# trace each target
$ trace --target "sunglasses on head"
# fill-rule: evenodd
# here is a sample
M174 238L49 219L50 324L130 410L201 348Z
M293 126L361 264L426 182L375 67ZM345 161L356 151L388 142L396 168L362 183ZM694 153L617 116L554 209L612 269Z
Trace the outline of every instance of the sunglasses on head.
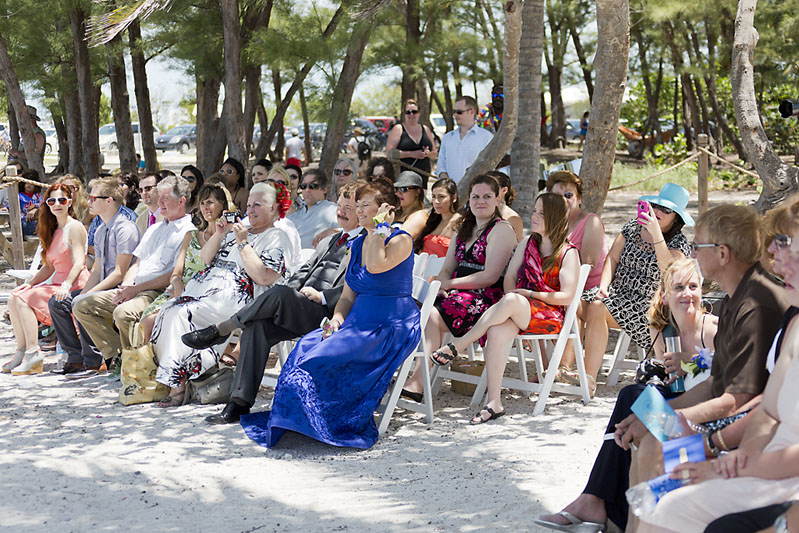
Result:
M299 184L299 189L305 190L306 188L311 190L315 190L319 188L319 184L315 182L310 182L312 183L303 183Z
M405 113L407 115L415 115L419 113L419 110L405 110L404 114Z
M348 169L335 169L334 171L334 175L337 176L341 175L348 176L352 175L353 174L352 170Z
M395 191L397 192L406 193L411 190L416 189L418 189L418 187L410 186L404 186L400 187L395 187Z
M664 214L667 215L674 213L674 210L660 205L658 204L653 203L651 204L654 210L655 208Z
M779 249L785 249L791 246L792 242L792 237L788 235L784 234L776 234L773 240L775 245Z
M87 197L89 202L93 202L99 199L107 199L111 198L110 196L106 196L102 195L94 196L91 195Z
M51 197L46 200L46 204L51 207L56 205L56 203L60 204L61 205L66 205L70 199L66 197L59 197L57 198Z
M151 186L140 187L139 190L138 188L139 193L149 192L152 190L156 188L155 184Z

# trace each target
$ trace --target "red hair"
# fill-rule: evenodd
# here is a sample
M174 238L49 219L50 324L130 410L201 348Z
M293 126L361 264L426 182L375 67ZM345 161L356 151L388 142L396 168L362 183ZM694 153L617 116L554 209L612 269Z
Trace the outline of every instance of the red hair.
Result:
M48 187L43 196L42 208L39 209L37 232L42 248L42 259L45 264L49 265L46 258L47 252L52 243L54 233L58 228L58 221L46 204L46 200L56 191L62 191L67 198L72 199L73 193L73 187L63 183L55 183Z

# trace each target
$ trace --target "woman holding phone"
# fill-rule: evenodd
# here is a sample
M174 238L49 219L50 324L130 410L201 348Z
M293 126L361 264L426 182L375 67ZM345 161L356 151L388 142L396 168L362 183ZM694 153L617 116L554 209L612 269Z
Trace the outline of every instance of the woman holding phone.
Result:
M639 216L625 224L616 238L605 260L601 280L598 287L586 292L583 297L582 311L585 318L585 363L589 381L595 382L607 345L609 328L619 328L629 334L637 345L648 352L651 342L646 311L659 284L661 275L675 258L685 257L690 254L689 243L681 231L684 225L693 226L694 220L686 209L690 194L682 186L667 182L657 196L642 196L639 200Z

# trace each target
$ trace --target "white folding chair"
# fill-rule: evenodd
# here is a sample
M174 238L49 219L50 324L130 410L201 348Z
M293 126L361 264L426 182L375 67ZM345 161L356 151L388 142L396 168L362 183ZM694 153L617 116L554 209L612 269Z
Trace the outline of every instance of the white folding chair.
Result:
M585 369L584 356L577 319L577 311L584 286L591 268L591 265L581 265L577 289L566 311L562 328L559 334L528 334L518 335L515 340L520 372L520 379L510 378L503 378L501 387L539 393L533 413L537 415L543 413L550 391L581 396L583 403L588 405L590 397ZM569 340L573 341L580 385L571 385L554 382L556 374L566 346ZM527 378L525 351L522 343L527 340L532 341L534 360L540 381L543 375L543 383L530 383ZM484 371L480 378L471 402L472 407L481 404L486 392L486 375ZM544 374L543 362L538 340L554 341L554 348L549 356L549 364Z
M612 357L604 359L602 368L608 370L606 384L609 386L614 386L618 383L621 371L626 370L634 370L637 368L639 361L645 358L644 348L638 347L639 360L631 359L627 359L631 338L624 330L619 330L619 334Z
M423 275L428 259L429 255L427 252L423 252L414 256L413 276L425 277Z
M29 281L37 272L41 264L42 247L40 243L36 249L33 259L29 268L27 269L10 269L5 271L4 273L23 282Z
M287 341L283 341L277 344L276 347L278 358L274 367L270 369L266 369L262 378L261 385L268 387L275 388L282 367L285 363L290 352L298 339L295 339Z
M430 371L424 354L424 330L441 283L437 280L430 282L423 278L414 275L413 284L413 298L421 303L420 326L422 333L419 343L414 353L407 357L400 368L393 386L389 390L377 411L379 415L378 430L381 435L386 431L394 410L398 407L426 414L426 423L431 424L433 420L432 394L430 390ZM422 372L425 385L423 402L419 403L401 398L400 394L413 365L416 360L416 372Z
M441 257L434 255L430 255L427 260L423 273L423 279L430 279L435 276L438 276L440 272L443 267L446 257Z

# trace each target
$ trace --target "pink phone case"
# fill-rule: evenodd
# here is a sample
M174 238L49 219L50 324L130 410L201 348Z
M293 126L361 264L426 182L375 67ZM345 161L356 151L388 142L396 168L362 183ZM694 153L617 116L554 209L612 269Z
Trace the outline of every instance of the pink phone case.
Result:
M637 218L640 220L642 219L641 214L644 213L649 213L649 203L646 201L639 201L638 204L638 214Z

